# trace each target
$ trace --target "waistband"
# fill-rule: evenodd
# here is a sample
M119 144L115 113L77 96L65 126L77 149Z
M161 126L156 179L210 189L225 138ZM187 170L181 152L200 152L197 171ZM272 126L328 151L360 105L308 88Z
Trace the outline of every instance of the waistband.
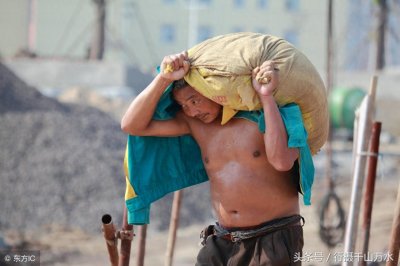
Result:
M304 218L300 214L276 219L261 224L256 226L249 227L229 228L224 227L217 223L213 226L213 234L219 237L235 242L264 235L280 230L289 226L293 226L297 225L302 226L305 222Z

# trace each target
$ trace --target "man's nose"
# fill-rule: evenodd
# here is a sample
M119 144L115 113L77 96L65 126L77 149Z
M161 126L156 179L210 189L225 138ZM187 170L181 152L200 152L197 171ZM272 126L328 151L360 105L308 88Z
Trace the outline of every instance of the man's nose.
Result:
M187 112L190 117L194 117L200 113L196 108L188 108Z

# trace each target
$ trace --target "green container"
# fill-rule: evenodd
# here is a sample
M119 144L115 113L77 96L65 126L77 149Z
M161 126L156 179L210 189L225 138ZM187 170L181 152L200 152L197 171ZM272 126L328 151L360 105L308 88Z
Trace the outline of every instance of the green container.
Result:
M333 128L340 128L353 129L354 125L355 113L356 110L360 105L362 101L366 94L363 89L357 88L352 88L340 87L334 89L331 93L329 97L329 109L330 117L332 124Z

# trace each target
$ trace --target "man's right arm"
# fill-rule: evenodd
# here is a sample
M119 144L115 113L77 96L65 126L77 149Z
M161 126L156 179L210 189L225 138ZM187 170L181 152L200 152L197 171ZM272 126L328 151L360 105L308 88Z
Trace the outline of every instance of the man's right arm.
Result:
M160 72L154 79L131 103L123 117L121 123L122 130L128 134L140 136L177 136L187 134L190 132L189 128L182 114L178 114L176 118L164 121L158 121L152 120L157 104L168 85L175 80L182 79L189 69L189 65L186 53L173 55L164 57L161 66ZM169 65L170 71L164 71Z

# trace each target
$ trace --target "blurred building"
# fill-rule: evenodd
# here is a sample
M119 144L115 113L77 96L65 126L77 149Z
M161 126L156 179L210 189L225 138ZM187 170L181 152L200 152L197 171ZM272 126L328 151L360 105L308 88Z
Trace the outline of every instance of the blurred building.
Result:
M291 42L307 55L320 71L324 72L326 63L327 15L328 0L173 0L105 0L106 9L105 44L105 59L135 65L143 69L153 69L160 61L164 55L182 51L201 41L210 37L231 32L248 31L266 33L282 37ZM5 57L32 52L42 57L87 58L96 23L95 4L98 0L0 0L0 55ZM333 0L334 12L335 65L342 69L366 69L371 68L372 59L376 52L374 43L377 20L376 1L368 0ZM400 28L400 0L387 0L389 8L387 47L387 65L400 65Z
M0 57L6 65L27 82L49 95L59 95L66 89L79 86L94 88L104 94L116 94L128 99L127 93L138 94L151 80L154 69L161 61L164 55L182 51L207 38L232 32L245 31L267 33L285 38L306 54L325 80L327 55L327 26L328 0L125 0L106 0L105 52L103 61L87 60L96 27L96 4L104 0L0 0ZM355 87L368 90L376 54L377 8L377 0L333 0L334 18L334 73L333 82L334 86ZM378 115L388 131L388 126L396 125L392 106L397 106L400 99L398 88L400 65L400 0L386 0L389 9L386 36L386 60L387 68L379 73L379 83L378 98L381 102ZM400 135L400 128L389 129L393 134ZM36 56L41 60L29 60ZM16 59L15 54L23 58Z
M266 33L282 37L291 42L310 57L319 70L323 71L325 67L327 10L328 1L314 0L171 0L106 0L106 22L105 59L118 61L138 66L144 69L150 69L157 65L165 54L181 51L209 37L232 32L247 31ZM42 57L62 57L83 59L87 57L96 21L94 0L0 0L0 54L4 57L14 56L18 53L27 54L31 52ZM343 36L347 21L348 1L335 1L335 28L338 34Z
M346 58L344 64L348 70L370 70L375 68L375 60L378 52L376 43L377 41L377 33L380 22L379 20L378 1L366 0L351 0L349 4L349 9L348 26L346 42ZM385 65L388 67L400 66L400 0L385 0L388 10L387 12L385 38Z

